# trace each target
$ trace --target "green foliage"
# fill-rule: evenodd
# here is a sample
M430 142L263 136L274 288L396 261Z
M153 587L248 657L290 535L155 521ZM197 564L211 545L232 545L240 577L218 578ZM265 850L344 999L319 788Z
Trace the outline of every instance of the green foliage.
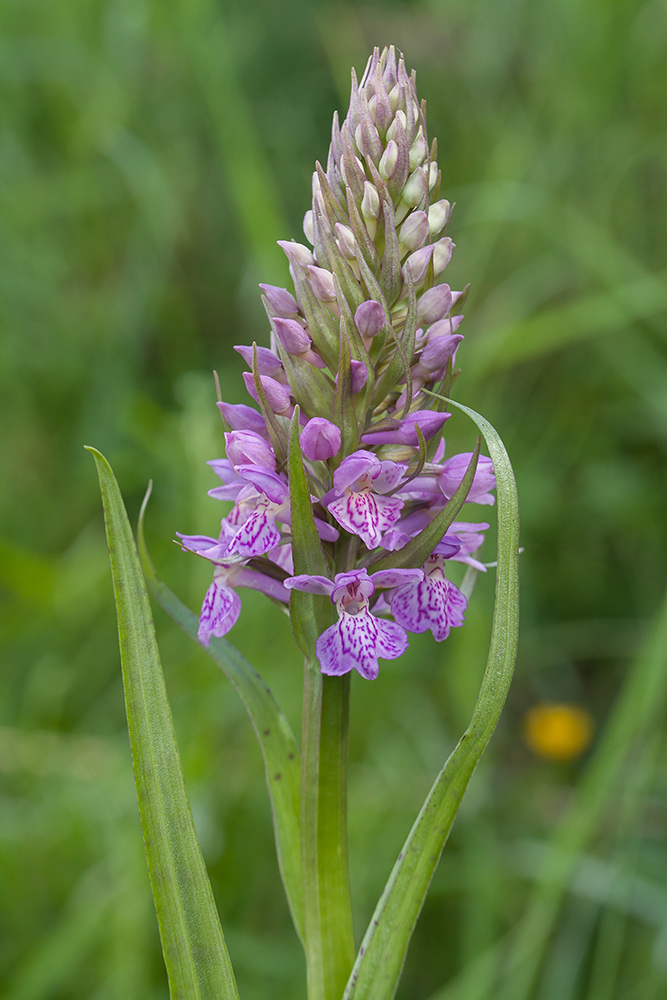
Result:
M215 532L221 506L205 496L216 481L204 464L223 448L210 370L218 368L224 399L244 402L232 343L268 343L256 282L286 283L287 267L274 240L299 236L314 158L326 155L332 107L344 110L350 65L362 68L370 45L394 40L417 71L443 168L443 193L457 203L448 232L458 245L445 277L455 289L471 281L456 393L500 428L517 473L522 505L522 638L514 690L488 755L482 759L437 871L408 955L400 996L426 998L448 981L447 1000L495 996L510 939L549 872L553 831L603 778L583 762L555 763L532 756L521 740L522 713L536 701L571 700L589 708L602 735L663 597L667 546L663 499L667 419L665 315L666 12L662 0L536 0L422 0L370 5L181 2L9 3L2 5L1 308L0 657L2 661L0 981L15 1000L162 1000L167 994L134 801L98 490L81 444L93 439L112 460L134 522L148 477L157 483L148 540L163 576L188 606L196 609L209 582L208 569L170 544L175 530ZM643 716L632 700L612 785L574 847L541 935L534 1000L656 1000L665 993L664 927L666 759L663 702ZM242 706L210 661L157 610L156 622L195 820L244 1000L302 998L303 961L280 886L259 752ZM379 682L353 684L351 711L351 862L359 928L366 926L431 779L470 718L487 644L494 573L479 577L466 626L440 646L417 635L404 659L384 665ZM287 619L259 595L243 594L244 611L230 639L261 671L294 726L299 718L302 668ZM465 421L457 415L447 425L448 451L473 447Z
M148 598L136 547L120 491L108 461L96 450L88 447L95 460L100 482L116 604L127 719L146 855L172 1000L236 1000L238 993L205 866L199 848L184 781Z

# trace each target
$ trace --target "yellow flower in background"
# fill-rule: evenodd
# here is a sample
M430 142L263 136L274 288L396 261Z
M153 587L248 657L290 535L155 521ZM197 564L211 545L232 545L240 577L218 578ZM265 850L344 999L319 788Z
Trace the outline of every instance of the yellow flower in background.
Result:
M591 742L594 729L594 724L591 714L581 706L564 703L545 702L534 706L525 714L523 727L525 742L534 753L550 760L567 761L576 758L586 750Z

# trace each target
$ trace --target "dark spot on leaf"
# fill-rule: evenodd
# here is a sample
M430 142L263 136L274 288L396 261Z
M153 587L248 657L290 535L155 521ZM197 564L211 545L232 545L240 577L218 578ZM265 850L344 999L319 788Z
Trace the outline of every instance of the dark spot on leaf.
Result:
M282 774L280 773L278 773L274 775L274 780L279 780L282 778Z
M263 735L265 736L269 736L271 732L270 728L268 728L263 731Z
M288 754L288 758L289 760L293 760L295 758L295 754L292 752Z

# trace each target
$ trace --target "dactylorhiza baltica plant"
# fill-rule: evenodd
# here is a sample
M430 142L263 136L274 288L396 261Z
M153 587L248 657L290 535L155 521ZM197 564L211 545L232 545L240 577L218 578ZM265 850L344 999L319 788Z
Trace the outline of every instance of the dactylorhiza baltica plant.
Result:
M518 520L512 471L500 438L484 418L451 398L462 342L460 310L466 295L441 280L455 247L447 231L452 206L442 194L436 144L428 141L424 105L417 98L415 77L392 48L374 52L359 83L353 73L350 108L342 125L335 115L326 167L315 165L311 207L303 219L306 242L280 241L290 266L291 288L260 285L269 328L268 345L236 346L248 369L244 374L247 403L217 402L224 425L224 455L208 463L221 482L209 495L226 504L218 537L179 534L181 547L210 563L213 577L197 623L155 576L140 539L145 570L159 599L221 665L244 698L265 754L280 866L295 926L305 949L309 1000L394 996L416 919L463 793L500 713L512 671L516 639ZM399 659L408 647L410 633L430 632L438 643L463 624L468 599L449 577L452 563L465 563L471 574L487 571L478 554L489 522L457 519L464 503L492 506L497 485L499 526L495 609L489 661L471 726L437 778L402 851L359 949L353 934L347 852L346 807L347 730L351 672L376 681L381 660ZM155 831L140 793L150 869L172 990L189 983L183 996L236 996L236 986L194 836L183 815L188 803L179 784L180 805L173 806L186 833L183 864L166 892L158 857L174 856L174 829ZM258 589L289 613L296 640L306 658L303 726L300 752L273 697L242 657L224 639L241 614L240 588ZM480 455L480 438L472 452L447 455L443 434L452 406L467 412L482 433L492 457ZM130 627L120 611L129 587L121 587L119 615L126 686L132 692L132 669L141 671L146 652L128 649ZM147 705L148 732L134 733L135 767L167 724ZM110 471L98 456L109 525L113 523ZM168 807L172 792L165 785L155 799L153 811ZM137 713L136 700L127 695L131 736ZM199 889L184 887L183 872Z

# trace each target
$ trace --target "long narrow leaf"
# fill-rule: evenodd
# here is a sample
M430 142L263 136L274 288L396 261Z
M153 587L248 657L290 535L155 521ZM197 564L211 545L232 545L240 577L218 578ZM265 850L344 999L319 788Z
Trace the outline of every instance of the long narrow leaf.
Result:
M513 673L518 635L518 502L513 472L507 453L497 433L485 418L463 405L450 401L474 421L484 436L496 473L498 497L498 545L496 591L491 639L487 665L471 723L436 780L397 860L365 936L345 993L345 1000L390 1000L397 988L410 939L434 872L468 783L499 719Z
M300 831L300 769L299 752L290 725L267 684L252 666L227 639L213 637L208 648L202 647L222 671L240 696L255 731L264 760L266 777L273 817L278 862L289 906L297 933L303 940L303 896L301 870ZM152 592L165 611L197 643L198 619L157 576L146 546L143 529L143 518L150 491L150 485L140 512L138 532L138 547L144 574Z
M236 1000L238 993L204 862L199 848L184 781L148 598L132 533L118 485L107 461L96 449L88 448L96 462L102 495L117 611L125 698L136 785L148 865L172 1000Z

